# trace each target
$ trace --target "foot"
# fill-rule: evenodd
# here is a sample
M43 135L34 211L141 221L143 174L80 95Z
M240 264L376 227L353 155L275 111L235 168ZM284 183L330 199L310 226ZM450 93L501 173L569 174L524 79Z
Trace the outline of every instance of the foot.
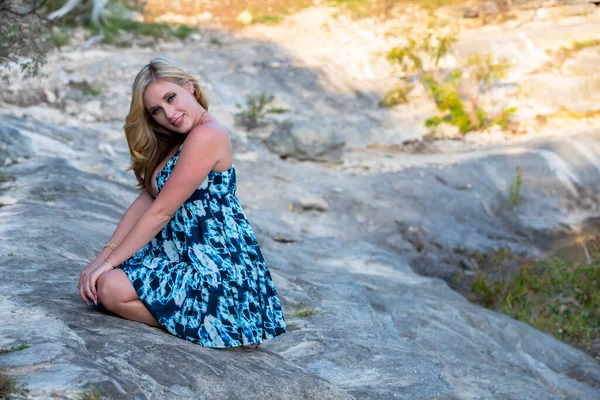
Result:
M254 345L244 346L244 347L252 349L258 348L260 344L252 344Z

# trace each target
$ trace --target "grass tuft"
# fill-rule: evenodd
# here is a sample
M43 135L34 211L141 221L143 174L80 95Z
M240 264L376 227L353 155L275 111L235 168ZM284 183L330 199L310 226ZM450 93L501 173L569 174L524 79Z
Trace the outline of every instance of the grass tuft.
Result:
M1 399L8 398L10 394L15 392L17 389L16 383L15 383L14 379L13 379L2 373L0 373L0 397Z
M291 318L307 318L319 314L319 312L313 308L306 304L301 304L289 314L290 319Z
M517 165L516 172L514 180L511 184L509 188L509 202L508 200L510 206L515 207L519 204L521 196L522 188L522 183L523 171L521 167Z
M25 398L29 389L17 385L16 381L2 372L0 372L0 399L12 399Z
M4 355L12 352L24 350L30 348L30 346L24 344L6 349L4 348L0 348L0 355Z
M101 391L98 389L89 389L81 394L79 397L79 400L102 400L103 398Z

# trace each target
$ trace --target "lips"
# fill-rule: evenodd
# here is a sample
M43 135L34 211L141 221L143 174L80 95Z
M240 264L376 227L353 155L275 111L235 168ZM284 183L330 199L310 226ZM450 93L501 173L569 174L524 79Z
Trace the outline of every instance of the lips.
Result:
M172 125L176 126L180 126L183 122L184 118L184 115L181 115L180 117L172 122Z

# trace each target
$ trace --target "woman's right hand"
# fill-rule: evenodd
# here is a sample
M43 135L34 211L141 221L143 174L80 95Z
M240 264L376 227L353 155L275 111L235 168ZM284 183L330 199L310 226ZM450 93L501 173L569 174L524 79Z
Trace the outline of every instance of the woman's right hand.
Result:
M89 280L90 276L95 269L103 263L103 260L97 259L91 263L81 272L78 287L79 292L82 299L89 305L90 301L97 302L97 298L89 298L86 293L86 289L88 280Z

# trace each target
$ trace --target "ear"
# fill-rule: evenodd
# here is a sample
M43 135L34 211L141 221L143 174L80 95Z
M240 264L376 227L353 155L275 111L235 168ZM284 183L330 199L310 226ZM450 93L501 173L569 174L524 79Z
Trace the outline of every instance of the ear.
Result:
M187 87L189 92L193 95L194 93L194 87L192 82L191 81L187 81Z

